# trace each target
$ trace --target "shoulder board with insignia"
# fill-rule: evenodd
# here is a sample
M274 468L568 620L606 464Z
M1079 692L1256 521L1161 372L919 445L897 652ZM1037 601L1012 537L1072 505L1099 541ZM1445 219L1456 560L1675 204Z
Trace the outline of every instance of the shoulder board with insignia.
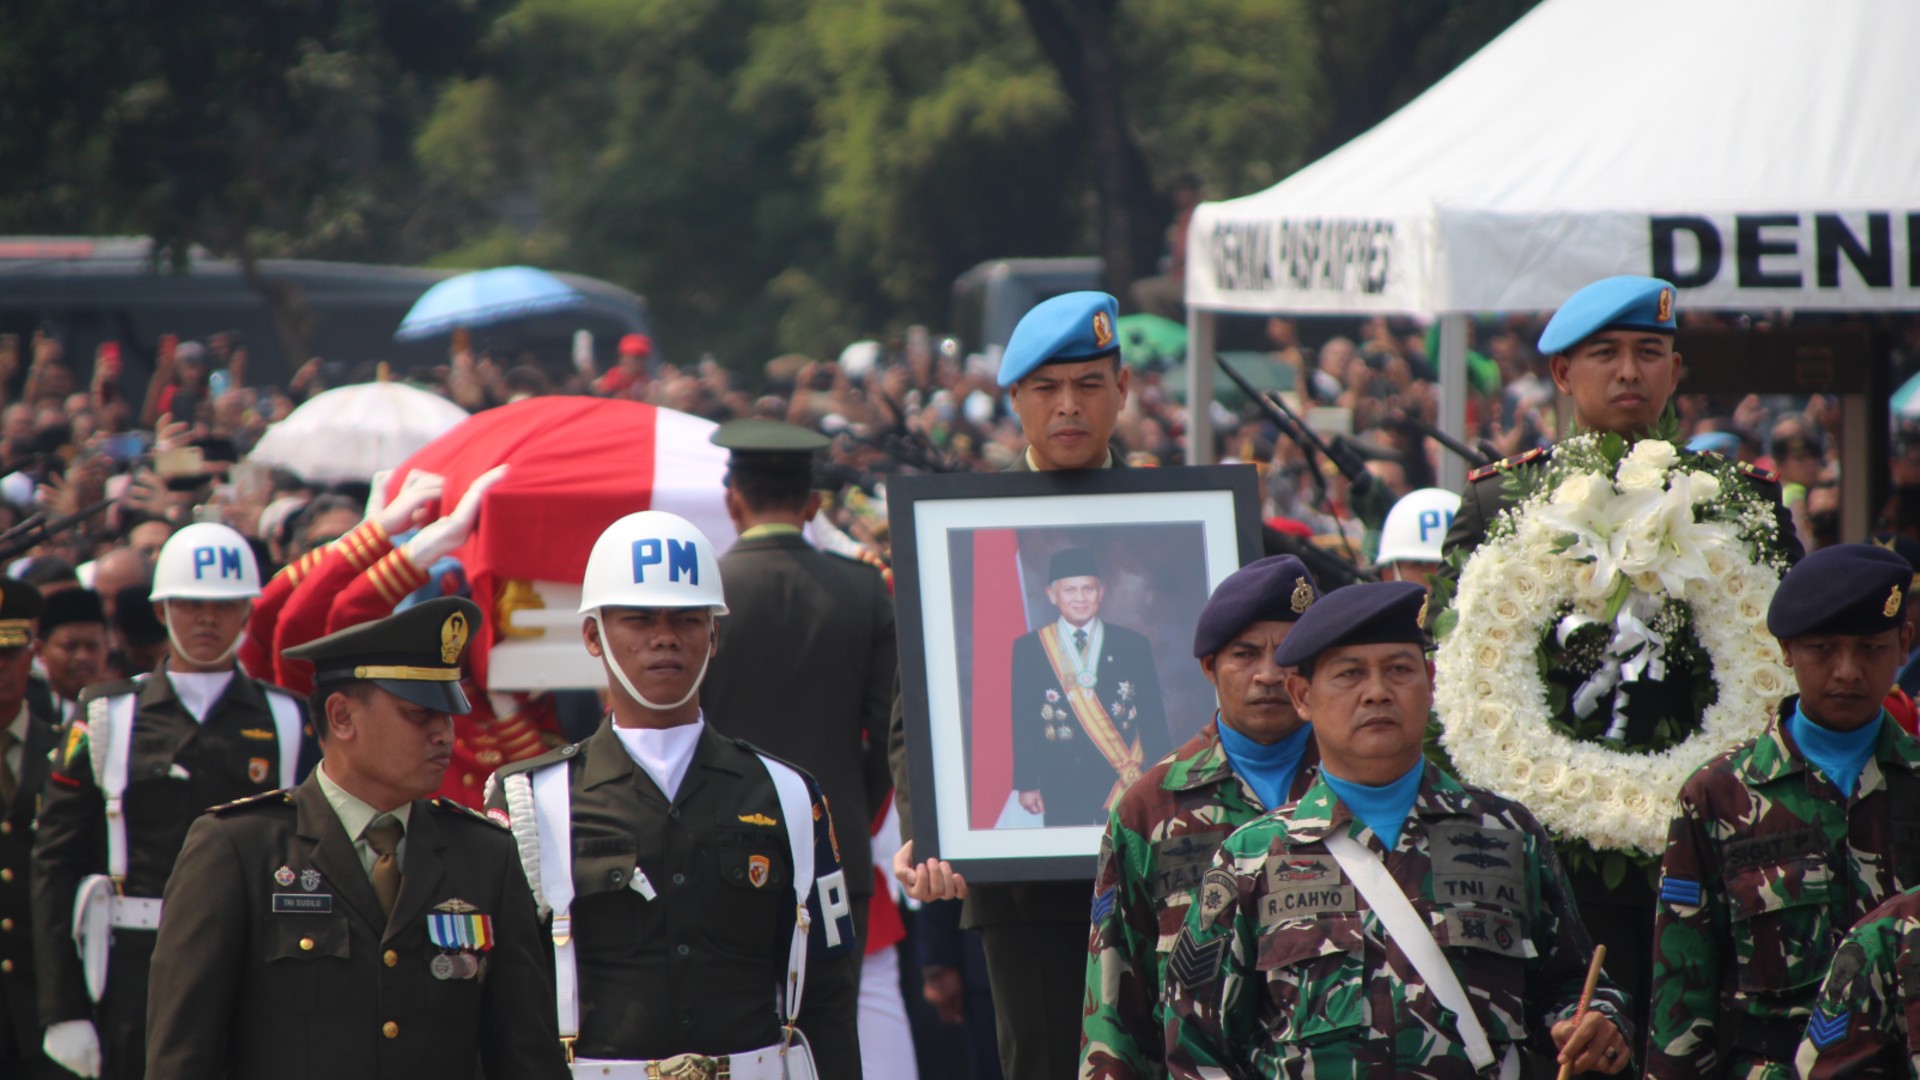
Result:
M1779 482L1779 474L1775 471L1759 467L1747 462L1736 462L1736 468L1740 473L1758 481L1771 484Z
M504 763L495 770L495 775L500 777L533 771L544 766L565 760L578 754L583 743L574 743L555 748L536 756Z
M98 699L113 697L140 692L147 678L143 675L130 679L90 684L82 690L79 700L80 704L84 705Z
M494 829L505 830L509 827L482 812L473 809L459 802L445 798L430 799L430 805L437 810L458 815L482 822Z
M211 807L209 813L222 814L239 809L266 805L291 803L293 789L282 789L253 795Z
M1498 461L1471 471L1466 478L1470 484L1487 478L1495 476L1517 467L1528 464L1545 456L1547 452L1544 448L1535 448L1515 457L1503 458Z

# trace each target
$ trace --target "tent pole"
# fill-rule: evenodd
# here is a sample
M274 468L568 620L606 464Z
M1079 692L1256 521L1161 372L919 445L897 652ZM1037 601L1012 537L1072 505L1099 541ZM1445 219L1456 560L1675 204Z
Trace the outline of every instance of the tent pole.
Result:
M1467 313L1451 313L1440 316L1438 372L1440 392L1438 426L1450 436L1470 445L1467 428ZM1441 454L1438 486L1449 491L1464 491L1467 468L1464 460L1456 454L1443 450Z
M1187 423L1185 441L1186 463L1196 465L1213 463L1214 436L1210 405L1214 399L1215 369L1214 361L1216 313L1210 310L1189 307L1187 316L1188 332L1187 367Z

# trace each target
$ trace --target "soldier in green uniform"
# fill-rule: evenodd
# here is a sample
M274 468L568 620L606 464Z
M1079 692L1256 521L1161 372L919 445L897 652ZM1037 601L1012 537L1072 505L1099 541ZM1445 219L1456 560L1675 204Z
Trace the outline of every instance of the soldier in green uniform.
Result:
M1765 733L1704 765L1683 787L1665 851L1656 920L1648 1072L1653 1077L1791 1077L1795 1049L1813 1011L1816 987L1844 930L1889 897L1920 884L1920 745L1887 716L1882 705L1913 636L1903 617L1911 570L1904 558L1873 544L1847 544L1811 553L1786 575L1771 602L1768 619L1800 686Z
M1632 441L1651 432L1664 415L1679 378L1681 355L1674 350L1677 293L1672 283L1652 277L1618 276L1600 280L1576 292L1551 318L1537 345L1548 358L1557 391L1572 398L1574 424L1582 431L1612 433ZM1580 861L1570 874L1586 925L1598 943L1607 946L1610 969L1641 1010L1647 1000L1654 894L1645 876L1632 872L1616 887L1608 887L1599 869ZM1512 504L1506 485L1509 472L1545 460L1553 451L1540 449L1472 471L1442 548L1445 561L1437 577L1435 617L1453 594L1459 569L1485 539L1489 525ZM1691 669L1678 665L1664 679L1636 682L1630 696L1624 742L1627 747L1646 746L1663 718L1693 715L1694 686ZM1784 506L1776 474L1741 463L1740 474L1775 505L1776 534L1790 562L1804 554ZM1697 731L1697 722L1681 724L1677 739Z
M719 732L703 720L698 694L715 649L714 617L728 612L713 546L694 525L668 512L648 511L622 517L602 532L589 555L582 587L583 639L608 672L611 714L587 740L502 769L489 784L487 808L510 822L540 909L551 921L559 1032L577 1076L730 1077L734 1080L861 1080L856 1023L858 971L851 904L827 803L807 774Z
M883 808L891 786L885 742L898 661L893 604L887 581L875 566L813 547L801 531L822 503L812 484L812 459L830 441L817 433L771 420L739 420L720 426L711 441L731 451L726 504L740 538L719 560L729 613L717 621L720 644L701 689L701 709L715 729L801 767L817 781L837 817L858 939L863 943L875 878L871 872L870 824Z
M1911 1013L1920 998L1920 890L1904 892L1885 901L1848 932L1836 950L1793 1060L1797 1075L1815 1080L1848 1077L1892 1078L1920 1076L1920 1018Z
M45 1051L73 1071L136 1080L143 1075L150 958L163 909L162 894L190 827L207 807L291 786L315 753L304 704L292 694L249 677L233 659L261 583L252 551L242 535L219 523L197 523L170 536L157 559L152 600L171 637L172 654L154 674L87 687L49 780L35 838L33 907L41 1018L48 1026Z
M29 693L34 619L39 615L43 598L34 586L8 578L0 578L0 1076L42 1080L61 1074L42 1051L43 1027L39 1021L32 947L29 880L35 820L49 768L49 757L60 745L55 714L43 697Z
M1215 720L1130 786L1110 813L1096 876L1088 954L1080 1069L1081 1080L1157 1080L1165 1075L1161 999L1163 968L1203 875L1219 845L1233 830L1304 793L1318 764L1310 728L1294 709L1273 653L1319 594L1303 563L1291 556L1271 556L1245 566L1221 582L1198 618L1193 652L1216 689L1219 706Z
M1620 1072L1630 1061L1623 995L1602 977L1589 1013L1575 1019L1592 952L1548 837L1524 806L1460 784L1423 759L1422 744L1433 694L1420 620L1427 592L1411 583L1378 583L1330 592L1304 614L1278 650L1274 662L1297 669L1286 681L1297 710L1312 724L1321 755L1320 775L1299 802L1265 815L1230 835L1205 876L1167 963L1169 1075L1184 1078L1423 1076L1436 1078L1519 1075L1524 1049L1552 1047L1576 1071Z
M436 598L384 619L348 628L287 651L287 657L315 664L313 706L325 759L301 785L219 806L193 823L170 881L153 960L147 1063L153 1077L349 1077L468 1080L476 1076L564 1078L545 945L510 834L483 816L432 795L452 757L452 715L470 709L459 683L462 658L481 611L465 598Z

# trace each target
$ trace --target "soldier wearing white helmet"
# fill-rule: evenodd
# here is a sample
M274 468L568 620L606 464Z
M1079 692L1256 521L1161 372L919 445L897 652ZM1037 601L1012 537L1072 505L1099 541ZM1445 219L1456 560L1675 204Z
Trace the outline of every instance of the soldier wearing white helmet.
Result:
M1375 563L1382 570L1382 579L1408 581L1430 587L1430 578L1440 570L1442 544L1461 502L1460 495L1443 489L1423 488L1410 492L1395 503L1387 515L1381 531L1379 550Z
M730 1076L736 1080L804 1080L861 1077L855 1019L858 972L852 912L827 806L811 776L710 728L701 715L698 692L718 643L714 617L727 612L714 547L694 525L672 514L650 510L617 520L597 540L587 561L580 608L584 645L609 671L610 716L587 740L501 769L488 785L487 812L512 827L542 916L552 921L560 1036L578 1075Z
M191 823L208 807L294 785L317 758L302 700L253 678L238 668L233 658L262 581L247 539L221 523L199 523L175 532L158 554L151 600L171 642L171 654L153 673L88 687L46 786L34 854L34 936L46 1054L80 1076L141 1077L144 1071L148 967L161 917L163 891Z

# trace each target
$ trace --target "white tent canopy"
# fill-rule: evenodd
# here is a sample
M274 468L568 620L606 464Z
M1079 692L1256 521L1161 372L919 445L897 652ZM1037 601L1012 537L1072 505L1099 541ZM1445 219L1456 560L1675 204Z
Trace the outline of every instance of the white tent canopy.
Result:
M1269 190L1197 208L1189 230L1186 293L1195 356L1212 347L1212 312L1317 313L1551 310L1578 287L1613 273L1655 274L1679 284L1683 308L1920 309L1920 62L1920 4L1899 0L1547 0L1450 75L1375 128ZM1461 430L1463 326L1449 318L1442 334L1447 429ZM1189 401L1211 400L1211 365L1192 363ZM1196 408L1190 459L1205 460L1212 433Z
M1681 302L1698 308L1920 309L1920 111L1920 5L1904 0L1547 0L1428 92L1370 131L1270 190L1198 208L1189 233L1187 303L1204 309L1259 312L1456 312L1552 309L1573 290L1601 276L1625 273L1665 275L1682 288Z

